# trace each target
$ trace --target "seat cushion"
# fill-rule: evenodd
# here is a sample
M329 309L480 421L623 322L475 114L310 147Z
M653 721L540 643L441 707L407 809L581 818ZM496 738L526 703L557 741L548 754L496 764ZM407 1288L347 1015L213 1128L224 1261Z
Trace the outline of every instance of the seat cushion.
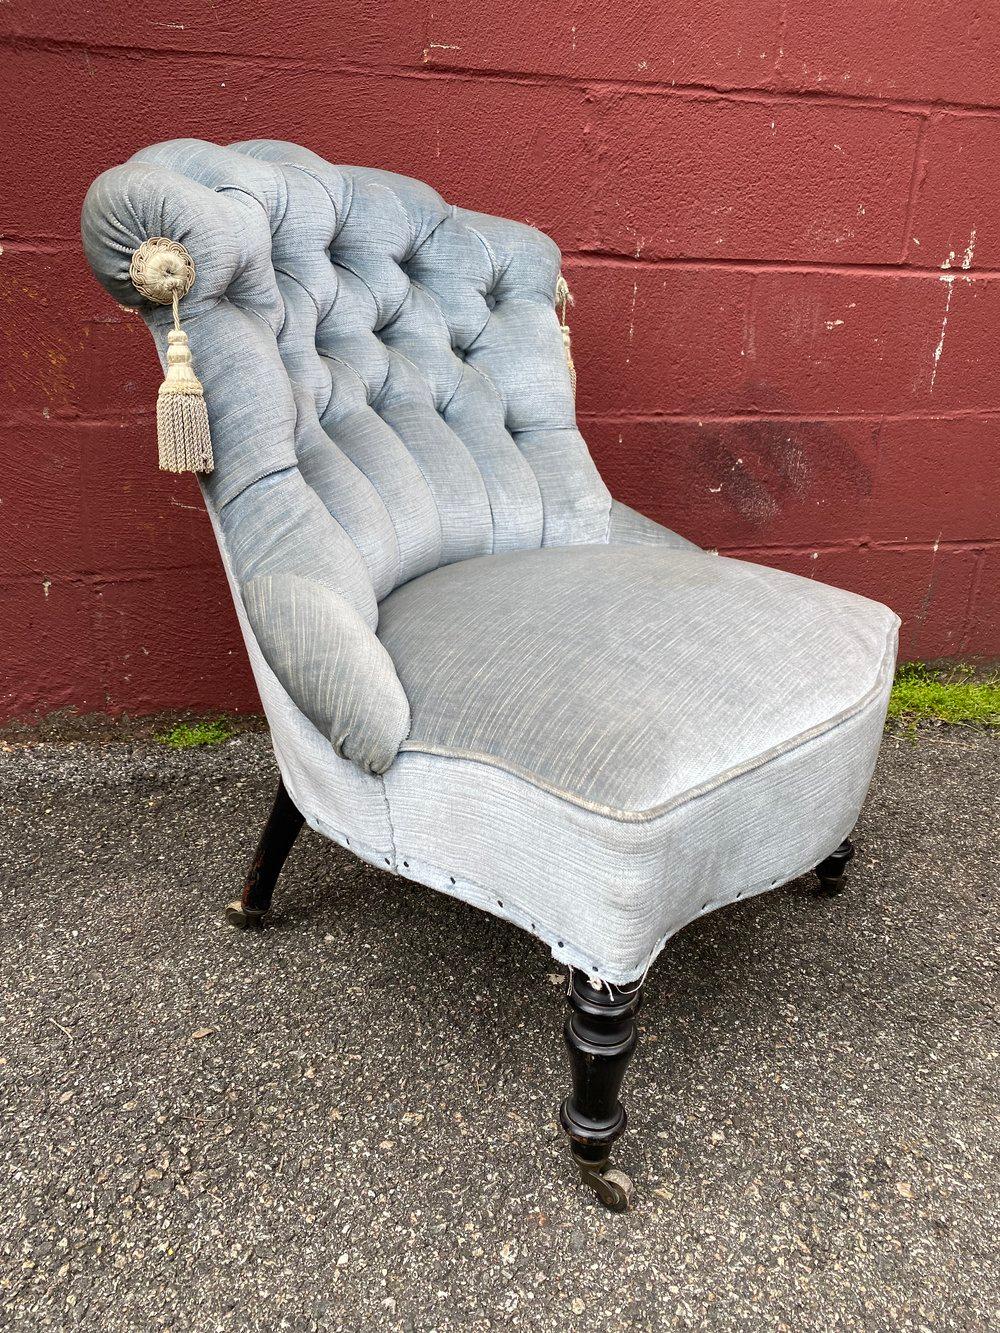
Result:
M891 682L898 620L889 610L862 598L773 570L683 549L647 546L553 548L483 557L435 571L397 589L380 606L379 634L394 661L413 713L409 739L381 780L382 843L359 850L370 859L509 920L545 940L557 960L619 986L640 978L669 937L697 916L785 883L815 866L851 833L875 765ZM321 831L339 835L327 815Z
M403 750L468 759L494 766L575 804L617 820L647 819L767 762L863 709L884 686L886 658L893 656L897 618L884 606L841 590L766 567L691 550L650 547L574 546L484 556L437 569L396 589L380 606L378 633L396 667L412 710L412 728Z
M639 979L668 939L694 918L787 882L815 866L852 831L872 776L892 679L896 617L869 601L784 574L669 546L555 548L485 557L438 570L397 589L381 606L380 630L412 704L413 726L405 747L383 775L366 774L342 758L288 698L244 626L286 787L311 826L372 863L497 915L543 939L557 960L617 986Z

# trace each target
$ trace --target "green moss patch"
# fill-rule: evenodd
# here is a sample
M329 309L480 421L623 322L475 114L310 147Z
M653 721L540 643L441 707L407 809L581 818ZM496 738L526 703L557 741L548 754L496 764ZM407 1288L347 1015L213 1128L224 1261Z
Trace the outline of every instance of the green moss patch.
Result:
M230 725L222 720L191 723L179 723L170 730L154 736L158 742L172 749L183 749L220 744L229 739L234 733Z
M925 721L993 727L1000 726L1000 673L978 677L974 668L964 665L935 668L923 663L911 663L900 666L893 687L888 712L889 720L910 724Z

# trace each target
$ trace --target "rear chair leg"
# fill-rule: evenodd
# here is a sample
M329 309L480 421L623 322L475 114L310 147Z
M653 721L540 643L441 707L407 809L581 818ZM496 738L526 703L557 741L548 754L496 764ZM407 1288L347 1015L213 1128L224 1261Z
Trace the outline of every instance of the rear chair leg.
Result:
M274 889L277 879L304 821L304 817L292 802L283 783L280 779L272 808L247 875L240 898L229 904L226 909L226 918L232 925L243 928L261 926L270 909Z
M599 988L592 985L583 972L571 968L568 996L569 1011L564 1030L573 1073L573 1092L562 1104L560 1118L583 1182L597 1194L601 1202L613 1212L626 1212L633 1194L633 1183L626 1174L607 1165L611 1147L625 1130L627 1114L618 1099L626 1068L637 1043L636 1016L640 1006L639 987L628 991L605 985Z
M855 848L848 838L815 868L819 881L818 896L833 896L839 894L844 888L848 866L855 856Z

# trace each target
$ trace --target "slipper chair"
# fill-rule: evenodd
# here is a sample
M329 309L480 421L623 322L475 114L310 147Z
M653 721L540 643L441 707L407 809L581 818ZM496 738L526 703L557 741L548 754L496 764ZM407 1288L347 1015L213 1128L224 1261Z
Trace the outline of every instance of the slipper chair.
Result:
M583 1180L610 1209L626 1209L633 1187L607 1159L626 1122L619 1089L634 1045L643 978L665 943L693 919L816 870L821 889L839 890L852 850L848 841L874 770L893 672L898 618L883 605L815 581L707 552L612 499L576 426L572 364L556 306L566 300L557 246L534 228L448 205L426 184L375 169L335 166L292 144L257 140L223 147L186 139L150 147L94 182L83 209L83 243L94 274L120 304L140 308L169 372L161 394L161 445L168 466L197 468L272 736L282 782L241 897L228 911L235 925L264 922L277 876L302 822L374 865L466 901L537 936L567 970L572 1087L560 1115Z

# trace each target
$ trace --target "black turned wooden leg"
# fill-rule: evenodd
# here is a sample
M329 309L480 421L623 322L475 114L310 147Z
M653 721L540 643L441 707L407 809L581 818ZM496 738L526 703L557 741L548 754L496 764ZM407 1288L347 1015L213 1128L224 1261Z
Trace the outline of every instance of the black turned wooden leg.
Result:
M247 875L240 898L226 907L226 918L233 925L244 928L262 925L271 905L273 893L277 879L304 821L304 817L292 803L283 782L280 780L272 808Z
M625 1212L633 1194L633 1184L626 1174L607 1165L611 1147L626 1128L626 1113L618 1098L626 1068L637 1043L636 1016L641 1005L639 987L632 990L592 986L584 973L571 968L567 998L570 1010L563 1030L572 1066L573 1092L562 1104L560 1118L583 1182L597 1194L601 1202L614 1212Z
M816 893L820 896L832 896L840 893L845 885L847 869L855 854L852 842L848 839L843 842L826 858L816 868L816 873L819 880L819 887Z

